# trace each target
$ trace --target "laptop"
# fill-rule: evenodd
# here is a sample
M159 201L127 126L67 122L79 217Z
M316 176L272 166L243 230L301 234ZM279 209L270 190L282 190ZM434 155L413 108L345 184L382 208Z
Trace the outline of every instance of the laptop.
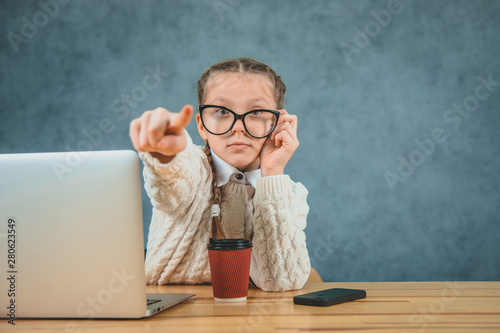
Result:
M190 298L195 294L146 294L141 187L140 162L136 152L126 150L114 151L6 154L0 154L0 265L1 269L0 288L0 316L6 318L141 318L155 314Z

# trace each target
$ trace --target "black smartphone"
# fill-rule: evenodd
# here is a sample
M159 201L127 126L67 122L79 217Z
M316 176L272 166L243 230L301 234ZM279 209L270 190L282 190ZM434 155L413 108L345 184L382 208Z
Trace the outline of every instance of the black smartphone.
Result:
M306 305L315 306L330 306L336 304L342 303L359 299L366 297L366 291L364 290L349 289L339 288L333 288L325 290L309 293L301 295L298 295L293 298L294 304Z

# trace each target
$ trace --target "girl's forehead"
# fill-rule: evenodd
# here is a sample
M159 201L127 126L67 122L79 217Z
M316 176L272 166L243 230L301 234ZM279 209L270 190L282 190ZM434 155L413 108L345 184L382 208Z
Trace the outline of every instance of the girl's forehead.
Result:
M206 98L227 97L232 97L222 95L229 95L237 91L244 93L248 97L260 97L264 100L270 102L275 103L274 88L268 77L262 74L246 73L236 73L232 72L228 73L221 72L212 74L212 75L207 83L205 94Z

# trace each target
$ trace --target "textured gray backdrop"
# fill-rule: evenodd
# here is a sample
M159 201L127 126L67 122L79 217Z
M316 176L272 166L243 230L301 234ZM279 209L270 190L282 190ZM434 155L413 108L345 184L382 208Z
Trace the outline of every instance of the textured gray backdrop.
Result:
M128 123L144 111L161 106L177 112L186 102L196 105L196 82L209 65L228 57L250 56L270 64L287 83L286 109L299 117L300 146L285 171L308 188L310 210L306 235L312 263L326 281L461 280L498 280L500 276L500 130L500 1L391 0L371 1L258 1L226 0L194 1L83 1L53 0L29 1L1 0L0 5L0 153L83 150L132 149L128 134ZM144 193L143 202L146 233L152 211L148 197ZM202 144L192 121L188 129L198 144Z

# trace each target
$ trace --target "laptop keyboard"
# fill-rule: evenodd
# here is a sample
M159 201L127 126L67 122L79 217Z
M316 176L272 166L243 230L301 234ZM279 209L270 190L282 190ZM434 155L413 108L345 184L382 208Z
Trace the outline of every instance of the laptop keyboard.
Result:
M147 304L148 306L155 303L162 301L158 299L147 299Z

